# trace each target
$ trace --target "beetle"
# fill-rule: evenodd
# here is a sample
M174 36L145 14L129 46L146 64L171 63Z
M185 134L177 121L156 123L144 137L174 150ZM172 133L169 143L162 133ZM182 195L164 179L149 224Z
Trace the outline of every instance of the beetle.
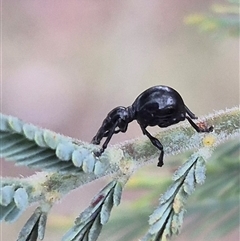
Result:
M160 85L151 87L140 94L135 100L132 105L127 107L119 106L110 111L107 116L103 121L102 124L97 133L90 143L99 145L102 139L106 137L101 149L94 154L98 157L104 152L113 135L122 132L127 132L128 124L134 120L137 121L144 135L146 135L154 146L160 150L160 154L157 166L161 167L164 163L163 162L164 153L163 146L160 141L149 133L146 128L149 126L159 126L160 128L164 128L185 120L186 118L193 128L198 132L211 132L214 127L199 126L192 121L197 118L194 113L185 105L183 100L179 93L171 87L162 85Z

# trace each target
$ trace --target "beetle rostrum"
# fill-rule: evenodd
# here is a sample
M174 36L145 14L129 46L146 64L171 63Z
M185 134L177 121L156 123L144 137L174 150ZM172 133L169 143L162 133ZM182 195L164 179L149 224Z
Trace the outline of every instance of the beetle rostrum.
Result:
M154 146L160 150L160 155L158 159L158 166L162 167L164 153L163 146L160 141L149 133L146 128L149 126L157 126L164 128L184 120L187 119L193 128L198 132L211 132L214 127L200 127L194 123L192 119L197 119L197 118L184 103L183 99L177 91L170 87L161 85L159 85L150 88L141 93L136 99L131 106L127 107L118 106L108 113L97 133L93 138L91 142L93 144L100 144L101 140L105 137L107 138L99 151L95 153L96 156L100 156L106 148L113 135L120 132L127 132L128 124L134 120L137 121L144 135L146 135Z

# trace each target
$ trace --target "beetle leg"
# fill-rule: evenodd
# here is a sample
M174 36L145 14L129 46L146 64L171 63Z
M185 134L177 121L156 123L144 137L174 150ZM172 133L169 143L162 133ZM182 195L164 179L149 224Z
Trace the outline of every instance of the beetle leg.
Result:
M186 116L187 119L193 128L198 132L211 132L213 130L213 126L211 126L208 128L203 128L199 127L196 123L194 123L190 117Z
M107 137L109 135L109 131L108 131L104 133L103 137ZM116 134L120 132L119 128L118 130L115 130L113 134Z
M103 137L107 137L109 136L109 132L111 131L108 130L104 132L104 128L105 129L103 126L102 124L102 126L97 133L93 138L91 142L92 144L96 144L96 145L100 144L101 141ZM114 134L118 133L123 130L117 129L119 130L114 130L114 131L113 135Z
M107 137L104 143L103 144L101 149L99 150L101 151L96 152L95 155L99 157L104 152L107 147L108 144L112 137L115 132L115 128L117 127L118 123L118 121L116 122L115 123L111 129L112 130L110 130L106 133L105 133L104 137L105 137L107 133Z
M114 133L112 134L116 134L120 132L121 132L125 133L127 129L127 126L123 127L125 128L114 130ZM107 137L109 134L109 129L108 131L104 133L103 137Z
M163 164L163 160L164 152L163 147L161 143L158 139L154 137L147 131L145 127L143 127L140 125L141 128L144 135L145 135L150 139L151 143L161 151L160 154L159 158L158 159L159 161L157 165L158 166L160 167L163 166L164 162Z
M97 135L95 136L94 136L91 142L92 144L96 144L96 145L100 144L100 139L98 135Z
M185 108L187 113L191 118L192 119L196 119L199 117L196 117L194 113L190 111L190 110L185 104Z
M199 118L195 116L194 113L193 114L185 104L185 107L186 111L189 116L186 116L187 119L194 129L198 132L211 132L213 130L213 126L211 126L208 128L200 127L191 120L193 119L197 119Z

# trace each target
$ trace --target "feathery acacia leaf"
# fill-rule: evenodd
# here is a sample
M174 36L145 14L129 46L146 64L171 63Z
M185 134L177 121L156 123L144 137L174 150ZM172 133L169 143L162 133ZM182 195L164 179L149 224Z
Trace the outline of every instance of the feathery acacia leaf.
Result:
M39 238L41 240L45 239L44 238L46 224L47 218L47 213L43 212L40 207L38 207L31 216L26 223L19 234L17 241L35 241Z
M86 210L82 212L78 218L76 219L74 227L69 230L64 236L62 241L76 241L74 240L82 241L87 240L96 241L101 231L103 225L106 224L109 218L112 208L120 203L122 192L122 183L116 181L112 181L106 186L95 196L90 205Z

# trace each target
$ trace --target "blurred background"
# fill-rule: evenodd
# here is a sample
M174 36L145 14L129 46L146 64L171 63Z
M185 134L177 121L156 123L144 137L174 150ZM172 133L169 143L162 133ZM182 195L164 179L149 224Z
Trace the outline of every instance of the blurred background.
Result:
M184 19L194 12L208 13L211 4L219 3L226 4L226 1L193 0L170 1L156 0L149 1L137 0L107 1L78 1L74 0L62 1L21 1L13 0L2 2L2 55L1 112L18 117L27 122L85 141L90 141L100 126L107 113L118 105L129 106L142 91L154 85L168 85L179 91L188 107L198 116L210 113L214 110L229 108L239 104L239 39L215 33L208 34L199 32L197 28L184 24ZM87 206L89 201L108 180L101 180L73 192L54 208L50 216L45 240L59 240L73 222L75 217ZM33 210L30 207L29 212L24 213L15 224L1 224L2 240L15 240L19 231ZM12 163L1 161L1 176L29 176L37 170L31 170L21 167L15 167ZM136 123L130 123L128 133L114 136L110 144L143 135ZM123 195L123 202L127 202L141 194L128 191ZM220 240L237 240L238 231L234 231ZM158 176L168 171L167 163L165 169L157 169ZM146 169L148 173L155 172L157 168L148 166ZM192 240L184 234L176 240ZM146 227L147 217L144 221Z

